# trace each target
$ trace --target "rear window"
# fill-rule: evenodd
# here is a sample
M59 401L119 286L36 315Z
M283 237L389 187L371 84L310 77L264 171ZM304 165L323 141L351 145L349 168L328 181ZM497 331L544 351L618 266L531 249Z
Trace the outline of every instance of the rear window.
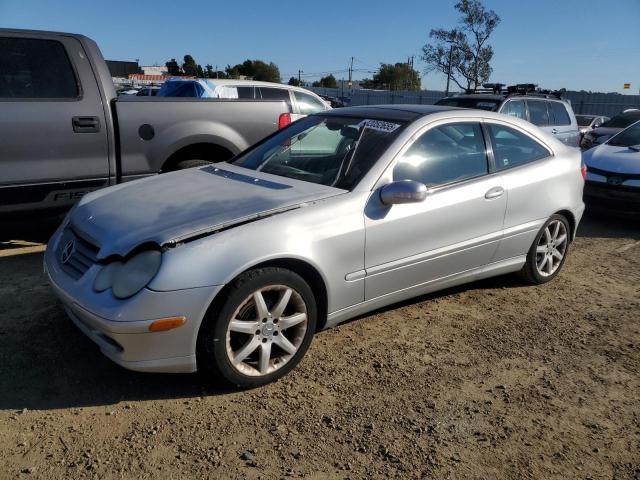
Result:
M490 111L497 111L502 101L503 100L497 100L480 98L458 97L451 97L439 100L435 105L465 108L478 109Z
M196 82L190 81L166 81L163 85L157 95L160 97L171 97L194 98L199 98L204 96L204 88Z
M53 40L20 38L0 37L0 98L11 99L70 99L79 97L79 86L70 61L62 43Z
M560 102L553 101L548 103L550 109L550 113L552 117L552 121L554 125L563 126L571 124L571 120L566 108L564 104Z

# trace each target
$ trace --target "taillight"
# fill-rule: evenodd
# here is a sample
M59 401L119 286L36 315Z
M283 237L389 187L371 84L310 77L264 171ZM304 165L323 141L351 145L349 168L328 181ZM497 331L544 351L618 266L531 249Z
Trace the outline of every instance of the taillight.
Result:
M581 172L583 180L586 180L587 176L587 167L585 163L583 162L581 165Z
M278 129L282 129L292 123L290 113L283 113L279 116L278 123Z

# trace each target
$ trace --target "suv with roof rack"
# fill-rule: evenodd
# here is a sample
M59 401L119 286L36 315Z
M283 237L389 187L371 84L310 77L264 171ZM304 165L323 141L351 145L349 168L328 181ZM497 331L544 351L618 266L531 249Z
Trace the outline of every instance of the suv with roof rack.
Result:
M435 103L438 105L479 109L497 112L517 117L528 121L554 136L567 145L577 147L580 139L580 133L576 118L569 102L561 98L562 91L553 91L536 89L536 84L520 84L507 87L506 91L503 91L504 84L495 83L493 84L484 84L482 89L470 90L465 93L441 99Z

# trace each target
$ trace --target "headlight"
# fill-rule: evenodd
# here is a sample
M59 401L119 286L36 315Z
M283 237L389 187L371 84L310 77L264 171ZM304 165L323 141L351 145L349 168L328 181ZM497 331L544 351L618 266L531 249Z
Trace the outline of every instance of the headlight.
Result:
M99 273L94 282L94 289L100 292L111 288L114 296L120 299L124 299L134 295L147 285L154 277L160 268L162 255L160 251L154 250L146 250L134 256L125 262L113 262L105 266Z

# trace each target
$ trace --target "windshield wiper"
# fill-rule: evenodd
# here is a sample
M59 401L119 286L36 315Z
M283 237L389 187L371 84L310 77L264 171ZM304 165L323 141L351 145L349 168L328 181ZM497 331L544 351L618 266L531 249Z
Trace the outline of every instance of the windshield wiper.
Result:
M627 147L631 150L638 152L640 152L640 144L635 144L637 145L630 145Z

